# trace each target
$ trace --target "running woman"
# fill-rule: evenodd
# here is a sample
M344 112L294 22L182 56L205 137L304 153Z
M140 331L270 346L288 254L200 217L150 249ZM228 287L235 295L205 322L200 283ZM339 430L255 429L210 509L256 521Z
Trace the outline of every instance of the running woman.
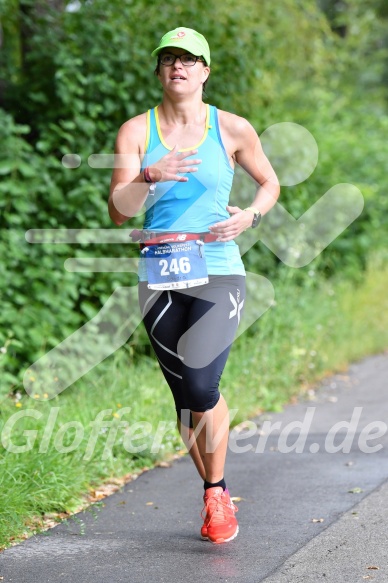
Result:
M163 89L162 101L158 106L125 122L118 132L115 151L120 161L113 171L109 201L109 214L114 223L120 225L146 207L144 227L133 236L140 243L139 298L145 326L162 371L174 398L180 432L204 485L204 507L201 537L214 543L228 542L237 536L236 506L232 502L225 481L224 473L229 427L228 406L219 391L219 383L242 312L245 298L245 272L235 238L246 229L257 226L261 218L275 203L279 194L278 180L262 149L257 133L247 120L203 102L203 91L210 74L210 48L203 35L190 28L180 27L165 34L152 54L157 60L155 73ZM258 189L250 207L243 209L228 204L236 162L256 181Z

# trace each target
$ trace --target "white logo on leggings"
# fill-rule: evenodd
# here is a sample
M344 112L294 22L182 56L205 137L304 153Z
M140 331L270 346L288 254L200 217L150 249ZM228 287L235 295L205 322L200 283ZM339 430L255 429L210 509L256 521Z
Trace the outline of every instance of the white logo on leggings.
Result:
M243 299L241 303L240 301L240 291L238 288L236 296L237 298L236 300L233 295L229 291L229 296L233 306L233 309L230 311L229 318L230 319L236 315L237 315L238 323L239 325L240 319L240 313L244 303Z

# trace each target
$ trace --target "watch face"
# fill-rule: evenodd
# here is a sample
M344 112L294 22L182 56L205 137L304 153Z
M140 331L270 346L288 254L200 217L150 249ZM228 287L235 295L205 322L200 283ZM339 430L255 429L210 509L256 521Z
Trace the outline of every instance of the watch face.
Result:
M259 213L255 214L254 213L254 217L252 223L252 228L256 228L259 223L261 219L261 214Z

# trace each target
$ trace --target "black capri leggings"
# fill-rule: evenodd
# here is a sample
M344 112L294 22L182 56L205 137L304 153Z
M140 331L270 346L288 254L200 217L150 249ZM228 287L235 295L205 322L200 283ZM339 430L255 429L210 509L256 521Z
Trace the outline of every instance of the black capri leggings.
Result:
M245 296L245 277L240 275L210 276L208 284L187 289L157 291L148 289L146 282L139 282L139 301L146 330L159 362L161 369L172 392L178 417L182 420L181 410L201 412L211 409L216 405L220 397L218 388L222 373L241 317ZM190 414L190 427L192 422Z

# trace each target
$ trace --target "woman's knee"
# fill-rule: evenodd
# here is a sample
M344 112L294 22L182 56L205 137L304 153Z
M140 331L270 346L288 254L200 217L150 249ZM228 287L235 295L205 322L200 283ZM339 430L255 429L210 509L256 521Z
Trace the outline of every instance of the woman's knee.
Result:
M185 400L189 409L195 412L203 412L214 408L220 398L220 394L218 389L218 385L215 387L211 387L208 382L202 383L191 383L186 384L184 388L185 392Z

